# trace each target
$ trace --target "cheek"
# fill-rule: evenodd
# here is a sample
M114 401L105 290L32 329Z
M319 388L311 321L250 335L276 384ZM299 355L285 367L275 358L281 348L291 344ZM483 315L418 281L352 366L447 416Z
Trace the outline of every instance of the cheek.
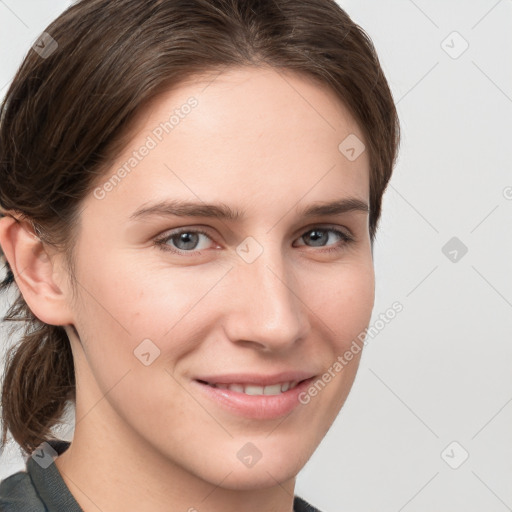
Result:
M341 267L336 271L317 279L314 294L309 294L306 304L311 303L311 310L325 323L326 335L330 334L329 338L334 340L335 348L338 353L346 348L369 324L374 304L375 280L372 262L358 264L356 263Z
M201 322L208 322L200 308L194 307L219 278L220 269L203 279L192 279L192 273L182 272L172 272L168 269L153 269L116 265L104 259L102 264L87 275L81 274L82 304L78 313L78 329L83 339L87 362L83 361L90 369L89 377L97 382L99 397L108 394L108 401L121 417L143 429L152 429L157 418L160 427L170 421L169 416L172 412L174 427L179 427L187 407L187 402L179 398L181 388L172 375L174 362L196 346L200 339L195 330Z
M84 327L90 340L95 343L94 349L98 354L95 358L112 357L122 360L124 365L133 363L134 355L133 351L146 339L150 339L169 361L182 352L191 350L195 345L194 340L198 338L197 330L201 325L209 322L208 312L214 312L214 305L208 295L226 272L225 268L215 267L184 267L179 269L155 265L147 265L143 268L134 262L126 261L121 264L113 258L109 259L104 258L100 267L96 267L93 273L81 277L88 292L83 294L83 305L81 316L85 322Z

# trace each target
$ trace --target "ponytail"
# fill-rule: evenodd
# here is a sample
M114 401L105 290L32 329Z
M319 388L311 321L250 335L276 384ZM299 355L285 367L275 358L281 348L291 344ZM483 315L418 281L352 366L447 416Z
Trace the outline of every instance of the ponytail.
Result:
M7 431L28 455L44 441L54 437L50 429L62 417L67 400L75 401L75 377L72 353L67 334L62 326L54 326L43 323L33 314L18 290L18 296L3 318L4 322L23 322L24 331L20 340L8 349L5 359L1 398L2 414L3 418L1 444L2 448L7 444ZM0 294L14 282L14 276L7 262L7 276L0 284ZM9 336L14 332L11 328Z

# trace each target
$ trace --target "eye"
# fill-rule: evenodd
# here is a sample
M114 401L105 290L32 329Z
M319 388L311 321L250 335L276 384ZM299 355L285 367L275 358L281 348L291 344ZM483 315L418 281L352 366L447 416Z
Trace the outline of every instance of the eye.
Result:
M330 237L330 234L333 234L341 240L341 244L336 244L321 252L337 251L343 249L343 246L354 241L353 237L342 231L334 228L328 228L316 227L308 231L302 235L299 239L308 240L314 244L313 247L323 247Z
M180 255L193 255L208 247L208 243L203 241L203 245L201 248L201 238L207 239L213 241L208 233L199 229L190 229L182 229L169 233L162 237L155 239L154 243L162 250L166 251L170 251ZM320 252L338 251L342 250L345 245L354 241L353 237L338 229L332 228L316 227L305 232L298 240L302 239L311 243L310 247L323 247L330 239L333 233L341 242Z
M171 251L180 254L198 251L207 247L201 247L197 248L197 245L200 240L201 236L211 240L210 236L205 231L196 229L182 229L155 240L155 244L163 250ZM168 244L171 240L175 246L174 248Z

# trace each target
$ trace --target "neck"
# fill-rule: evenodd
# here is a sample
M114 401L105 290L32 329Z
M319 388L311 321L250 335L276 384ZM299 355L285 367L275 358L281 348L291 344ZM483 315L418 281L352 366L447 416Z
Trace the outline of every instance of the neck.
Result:
M241 510L245 512L293 512L295 478L267 487L255 489L239 489L230 471L219 472L215 481L208 481L166 457L135 432L127 427L108 406L108 401L104 400L86 413L82 412L77 398L75 433L70 447L56 459L55 464L69 489L84 512L138 510L142 511L165 512L176 510L191 512L237 512Z

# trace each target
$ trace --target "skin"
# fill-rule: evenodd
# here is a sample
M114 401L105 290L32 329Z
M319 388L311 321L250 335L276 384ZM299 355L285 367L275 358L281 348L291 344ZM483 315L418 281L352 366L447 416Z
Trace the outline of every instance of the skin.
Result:
M287 417L270 420L247 419L227 412L190 385L194 376L241 371L270 374L289 369L312 371L320 377L369 324L374 302L374 273L367 213L358 211L305 219L297 211L309 204L351 197L369 202L369 152L350 162L337 148L350 133L365 138L347 109L331 90L297 73L250 67L227 70L212 81L197 78L159 96L141 115L133 140L102 180L103 184L143 143L154 128L193 95L199 104L101 201L91 193L84 199L76 256L78 295L74 301L62 255L36 240L27 224L8 217L0 219L0 241L26 302L39 319L49 324L66 326L74 356L77 385L76 424L72 446L54 462L83 511L139 511L292 512L295 478L332 425L353 384L362 351L308 404L299 404ZM236 222L208 218L160 217L131 222L128 217L146 202L162 199L199 200L209 203L219 201L246 212L244 219ZM155 246L154 238L180 227L207 229L188 250L176 237L166 245L194 254L175 254ZM137 346L149 337L161 353L148 367L133 355ZM347 243L331 232L316 246L307 236L314 228L333 227L352 234L354 241ZM239 256L236 249L250 235L264 250L250 265ZM257 446L263 457L249 469L236 456L248 441ZM70 328L74 324L82 340Z

